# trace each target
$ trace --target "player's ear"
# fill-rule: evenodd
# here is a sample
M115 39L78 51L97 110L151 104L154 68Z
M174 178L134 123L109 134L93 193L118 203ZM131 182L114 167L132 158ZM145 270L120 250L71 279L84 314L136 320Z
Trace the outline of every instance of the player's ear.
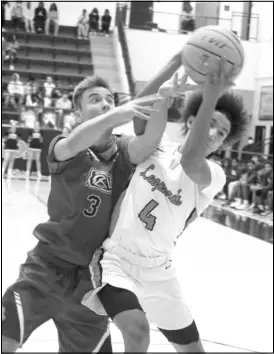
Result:
M76 115L76 120L77 124L79 124L83 121L83 117L81 111L79 110L77 110L75 111Z
M187 127L190 131L195 118L193 117L195 116L190 116L187 120Z

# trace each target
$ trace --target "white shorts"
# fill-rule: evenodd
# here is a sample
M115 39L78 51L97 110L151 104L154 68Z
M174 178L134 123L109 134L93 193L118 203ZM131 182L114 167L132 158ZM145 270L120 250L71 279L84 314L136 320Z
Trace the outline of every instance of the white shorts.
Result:
M100 263L102 267L102 286L98 287L84 296L82 303L93 311L100 315L107 315L96 293L105 285L109 284L113 286L129 290L137 296L149 322L154 324L159 328L169 330L176 330L188 327L193 321L192 316L182 296L180 285L176 276L176 271L167 260L162 259L163 263L153 268L141 266L143 264L149 265L149 263L159 263L161 259L146 259L121 248L121 245L115 248L106 246L106 241L103 246L105 250L103 257ZM94 275L90 274L93 281ZM113 245L113 241L108 239Z

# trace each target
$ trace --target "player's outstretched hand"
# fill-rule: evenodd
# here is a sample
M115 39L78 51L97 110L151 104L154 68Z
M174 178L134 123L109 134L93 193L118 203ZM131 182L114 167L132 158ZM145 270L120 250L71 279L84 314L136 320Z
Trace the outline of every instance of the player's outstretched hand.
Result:
M234 75L234 67L229 71L226 70L228 64L226 58L221 58L216 60L212 66L208 68L208 73L204 85L204 94L207 95L220 97L224 91L230 88L235 85L231 79Z
M123 105L117 108L117 114L119 114L120 118L120 120L122 120L121 124L124 124L130 122L133 118L134 117L138 117L145 120L148 120L150 115L154 112L159 112L159 110L151 107L157 102L163 101L164 99L163 98L159 96L154 95L152 96L147 96L139 98L138 98Z
M168 98L174 97L181 96L185 90L188 76L185 72L181 78L179 78L178 72L176 72L172 78L164 83L159 89L158 93L161 97Z

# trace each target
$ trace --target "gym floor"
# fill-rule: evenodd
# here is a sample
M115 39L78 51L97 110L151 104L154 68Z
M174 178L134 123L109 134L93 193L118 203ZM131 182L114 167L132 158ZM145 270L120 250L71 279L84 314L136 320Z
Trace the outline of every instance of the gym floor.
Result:
M240 231L235 222L229 224L227 211L221 209L218 204L208 209L204 215L193 223L179 240L174 256L174 260L185 297L198 326L206 352L273 352L273 262L272 225L268 224L264 226L262 222L258 221L261 225L256 228L257 237L250 236L245 230ZM17 277L20 264L25 260L27 251L34 247L36 242L32 232L37 223L47 219L46 203L50 185L48 181L42 181L11 179L2 179L2 293ZM57 334L53 322L48 322L33 333L20 352L54 352L58 350ZM174 351L164 337L152 325L150 352L161 352ZM123 345L122 338L117 328L112 324L111 327L114 352L123 352ZM223 226L219 220L226 220ZM238 230L232 229L233 224Z

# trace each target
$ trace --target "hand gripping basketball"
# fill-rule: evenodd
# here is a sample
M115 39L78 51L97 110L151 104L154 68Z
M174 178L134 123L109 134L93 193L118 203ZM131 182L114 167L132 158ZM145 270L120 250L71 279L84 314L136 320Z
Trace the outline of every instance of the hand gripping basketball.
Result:
M208 71L204 85L204 94L206 95L215 96L213 97L218 96L218 97L222 95L224 91L230 88L235 85L231 80L231 77L233 77L233 73L235 69L234 66L228 73L226 69L227 62L226 58L222 58L215 61L214 64L209 67L208 66Z

